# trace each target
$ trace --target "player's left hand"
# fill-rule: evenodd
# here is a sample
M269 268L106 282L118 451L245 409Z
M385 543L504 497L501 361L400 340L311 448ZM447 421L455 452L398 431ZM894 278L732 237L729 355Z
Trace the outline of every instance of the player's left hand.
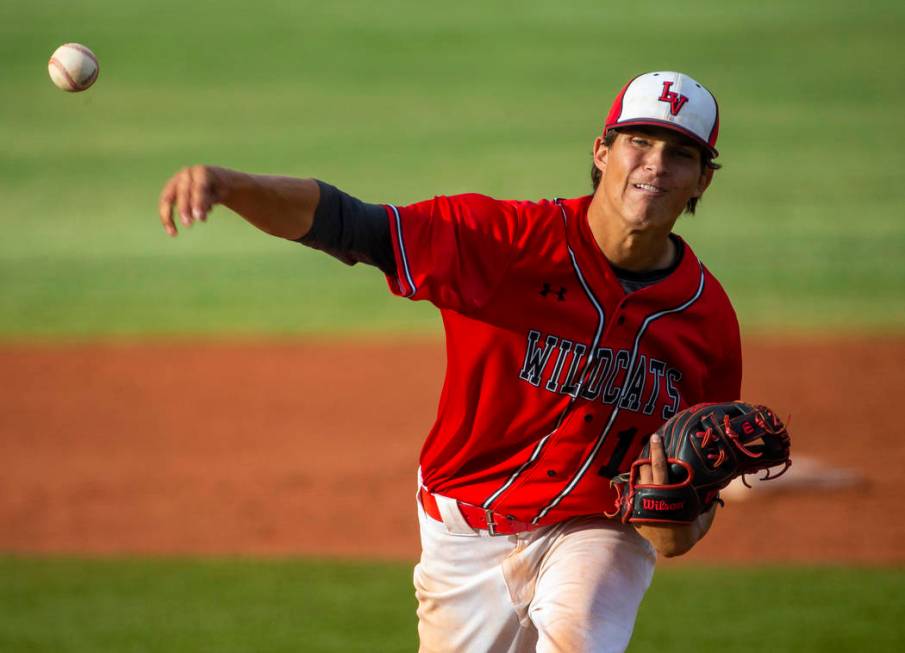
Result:
M651 463L647 464L641 465L639 469L639 482L645 484L653 484L662 485L668 483L668 472L665 452L663 447L662 440L658 434L653 434L650 439L650 449Z
M715 517L716 503L710 509L703 513L693 522L686 524L635 524L637 531L650 542L660 554L666 557L672 557L684 554L692 548L709 530ZM639 483L646 484L664 485L669 482L666 456L660 436L654 433L650 440L650 463L639 466Z

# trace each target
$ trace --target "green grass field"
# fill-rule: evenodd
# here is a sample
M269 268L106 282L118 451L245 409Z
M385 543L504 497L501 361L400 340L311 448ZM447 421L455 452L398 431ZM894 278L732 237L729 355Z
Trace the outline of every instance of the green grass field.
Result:
M34 559L7 557L0 561L0 650L22 652L90 653L95 651L256 653L301 652L404 652L417 650L411 571L408 565L286 560L168 560ZM669 569L659 571L641 609L630 653L748 653L896 652L905 647L905 611L900 598L905 590L905 570L841 568Z
M353 270L300 247L259 235L221 209L212 221L172 243L162 235L155 216L158 191L168 176L186 163L211 162L254 171L320 176L368 200L401 203L445 193L477 191L503 197L534 198L586 194L590 147L615 92L633 73L671 67L689 71L713 88L721 100L721 159L725 165L696 218L682 219L680 229L730 290L746 328L901 331L905 324L905 150L905 75L901 66L905 5L889 0L867 4L805 1L659 3L635 2L630 13L601 2L382 2L257 2L251 15L245 3L116 2L95 0L74 4L12 0L0 6L0 196L0 337L7 339L228 333L245 335L377 330L433 332L438 324L430 307L410 306L391 297L375 270ZM88 43L101 58L101 79L87 94L61 94L48 81L44 65L54 46L69 39Z
M713 88L721 101L721 170L695 218L682 218L679 228L733 296L745 330L905 331L905 68L905 3L889 0L866 3L806 0L660 2L641 0L626 6L599 0L441 3L406 0L326 2L204 2L83 0L79 3L4 1L0 12L0 341L229 336L257 337L339 333L437 333L438 322L431 308L390 298L381 276L256 233L223 210L174 241L165 238L156 218L157 195L165 179L183 165L204 161L254 171L321 177L367 200L400 203L464 190L525 199L586 194L591 146L615 92L632 75L654 69L683 69ZM0 557L0 651L412 651L417 639L408 565L317 561L80 559ZM899 651L905 649L904 570L829 568L661 569L643 607L631 651ZM101 59L100 80L88 93L69 95L54 89L44 64L55 47L69 40L89 44Z

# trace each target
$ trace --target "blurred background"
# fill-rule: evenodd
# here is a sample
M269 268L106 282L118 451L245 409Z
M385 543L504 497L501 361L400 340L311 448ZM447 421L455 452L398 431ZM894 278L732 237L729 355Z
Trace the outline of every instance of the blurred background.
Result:
M690 650L669 634L686 628L706 604L726 627L703 636L696 650L901 650L905 643L905 515L893 498L905 455L899 426L890 415L905 384L905 47L905 4L791 0L604 3L361 1L149 2L4 0L0 12L0 461L0 651L203 650L405 651L417 648L410 567L418 553L410 491L419 443L430 425L443 368L440 322L432 307L391 298L381 275L257 233L223 208L173 241L164 235L155 212L161 185L181 166L205 162L254 172L319 177L367 201L397 203L468 191L523 200L590 193L590 149L614 96L630 77L649 70L683 70L711 88L721 104L720 170L695 216L682 217L677 228L726 288L735 303L746 340L746 389L792 414L811 479L839 478L841 486L819 493L799 474L802 491L782 500L742 501L735 510L722 535L693 559L664 567L644 604L631 651ZM100 79L85 93L64 94L47 78L46 61L59 44L76 41L91 47L100 61ZM418 391L418 409L408 415L380 387ZM738 616L739 594L768 611ZM833 523L821 519L821 506L848 505ZM352 462L329 446L354 441ZM357 510L359 530L342 521L344 510ZM342 480L326 482L317 467L335 471ZM805 530L784 530L791 519Z
M797 1L672 3L636 2L630 12L599 2L461 2L451 6L428 2L303 2L211 3L9 2L3 3L2 132L2 333L11 338L169 333L296 333L316 330L431 329L433 311L398 306L382 290L383 280L363 270L346 271L328 258L303 256L283 243L250 237L245 226L223 214L216 227L173 243L162 237L155 217L157 193L165 179L183 165L207 161L259 172L321 177L367 200L399 203L466 190L527 199L588 193L591 144L619 87L641 70L687 70L715 91L721 104L721 170L697 217L681 221L681 230L728 287L746 327L901 330L905 325L902 112L902 4ZM86 94L62 95L47 79L44 65L57 43L84 41L101 59L100 81ZM324 276L331 276L331 293L319 293Z

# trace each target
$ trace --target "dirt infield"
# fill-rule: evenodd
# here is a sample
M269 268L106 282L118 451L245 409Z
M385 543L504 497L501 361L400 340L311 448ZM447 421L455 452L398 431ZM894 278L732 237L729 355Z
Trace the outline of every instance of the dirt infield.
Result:
M307 554L413 559L418 551L414 496L418 450L433 417L445 360L443 346L437 342L297 343L280 344L0 346L0 460L0 552ZM744 397L769 404L783 415L792 414L793 458L801 461L786 483L767 484L727 501L710 535L684 560L745 562L834 561L877 563L905 563L905 513L900 500L905 444L897 410L905 387L905 339L772 339L748 341ZM839 481L821 488L825 479Z

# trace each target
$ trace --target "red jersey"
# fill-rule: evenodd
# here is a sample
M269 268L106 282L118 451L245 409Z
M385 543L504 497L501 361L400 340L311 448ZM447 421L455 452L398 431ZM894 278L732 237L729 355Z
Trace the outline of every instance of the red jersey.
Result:
M686 245L677 268L662 281L627 294L593 237L586 217L591 196L568 200L530 202L504 201L473 194L433 199L403 207L387 206L398 274L386 277L393 293L416 300L428 300L440 308L446 333L447 369L436 420L424 444L420 460L424 486L433 492L543 526L575 516L614 511L616 497L609 478L628 469L650 434L675 413L698 402L735 400L740 395L741 357L738 322L726 292Z

